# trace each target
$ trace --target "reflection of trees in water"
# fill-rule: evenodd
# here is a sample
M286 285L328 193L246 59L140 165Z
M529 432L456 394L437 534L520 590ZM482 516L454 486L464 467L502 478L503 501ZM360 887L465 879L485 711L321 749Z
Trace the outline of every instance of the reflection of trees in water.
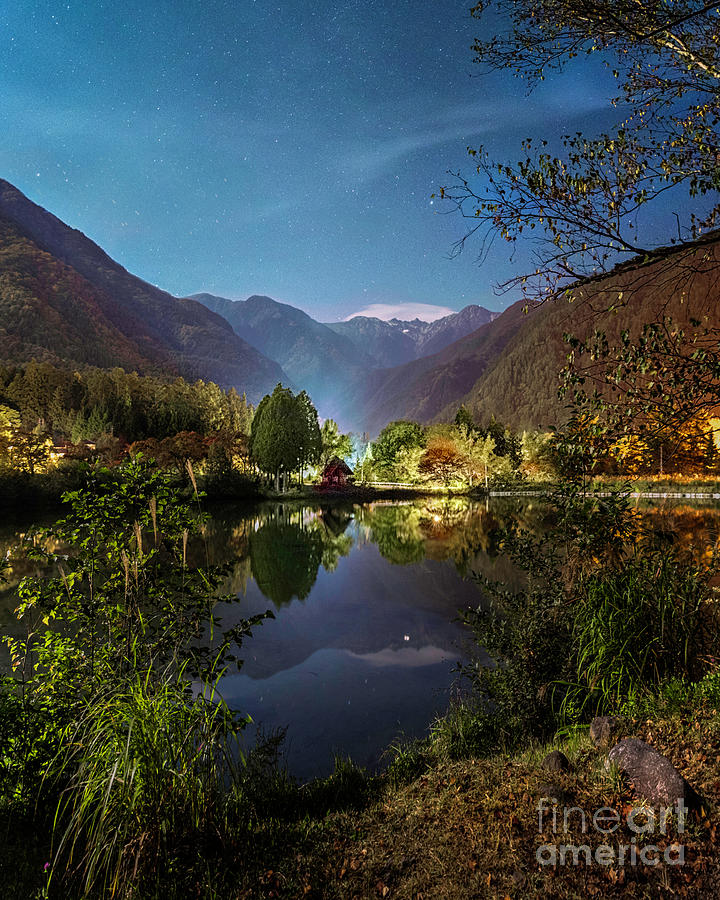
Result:
M230 566L230 571L219 592L224 595L238 595L246 593L248 580L252 577L251 563L249 555L244 555L236 559Z
M256 519L251 516L237 519L225 513L217 517L210 518L203 523L200 535L190 541L188 549L188 560L190 565L209 565L226 567L228 574L217 592L221 595L244 594L251 574L249 551L249 537Z
M358 519L367 530L370 539L377 544L382 555L391 562L398 564L408 564L428 558L440 561L452 560L463 575L475 565L479 555L495 558L499 553L499 542L504 530L513 523L532 531L540 530L546 514L546 507L519 502L484 504L469 502L464 498L440 497L402 505L371 504L358 510Z
M345 532L353 518L353 514L349 510L331 507L326 509L322 509L313 523L317 528L323 539L322 567L328 572L334 571L337 567L340 557L347 556L353 545L353 537Z
M338 508L328 507L320 510L316 520L322 527L330 540L333 537L342 537L345 533L349 524L352 520L353 516L352 512L343 508Z
M268 515L258 529L250 532L249 551L252 574L260 590L278 606L289 603L295 597L303 600L308 594L315 583L320 565L327 571L333 571L337 566L340 557L348 554L353 542L351 536L345 533L352 517L350 513L332 509L322 510L317 514L302 508L289 510L279 505Z
M345 533L353 517L351 510L330 509L318 510L284 504L264 504L244 513L241 518L234 518L231 512L223 511L221 516L208 520L203 527L203 538L207 545L207 552L201 539L191 550L192 561L201 563L206 552L211 564L229 566L229 573L221 589L222 594L246 594L248 579L253 578L264 595L278 605L289 603L293 597L305 598L315 582L320 564L327 572L335 569L341 556L347 556L354 540Z
M417 562L425 558L424 540L420 528L421 508L415 505L393 505L371 504L361 508L359 519L369 530L370 541L376 543L382 556L392 563L402 565Z
M0 623L12 633L21 633L26 626L12 613L17 606L17 587L24 577L41 577L47 570L46 564L38 559L34 559L27 553L28 547L25 541L42 548L47 552L64 552L67 548L51 537L30 536L27 528L20 531L4 531L0 536L0 600Z
M250 554L252 574L262 593L278 606L287 604L295 597L305 599L316 580L318 570L322 560L322 541L317 532L303 529L294 523L270 520L250 536Z
M720 511L716 508L700 508L687 505L662 505L657 507L641 505L638 510L643 519L645 529L656 543L671 543L690 554L698 562L709 563L718 552L720 541Z
M278 605L287 604L294 596L304 600L315 583L320 565L330 573L337 568L340 558L349 554L355 538L347 529L354 518L358 524L361 538L376 543L382 556L391 563L403 565L428 559L453 561L462 575L475 571L510 584L517 578L510 561L503 556L499 543L503 531L512 525L540 536L551 513L547 503L525 498L496 498L487 503L470 502L464 498L437 497L404 504L378 503L356 506L316 508L268 504L211 518L204 524L204 538L188 550L191 563L227 564L230 572L221 592L244 594L249 577L254 577L263 594ZM675 543L694 554L697 560L707 560L717 549L720 530L720 509L677 504L657 506L642 504L637 509L655 539ZM23 575L39 574L38 563L20 553L22 533L7 530L0 535L0 558L9 555L8 583L0 586L0 615L14 605L14 590Z
M41 561L31 558L27 551L30 545L41 547L47 552L63 552L66 548L58 541L53 538L38 535L32 536L28 530L13 532L6 532L0 536L0 569L5 581L0 583L0 593L6 593L17 586L22 579L27 576L40 576L46 567Z
M223 565L248 556L249 550L249 536L252 530L255 518L251 516L239 519L223 517L210 518L203 523L201 536L195 541L191 543L189 550L189 558L191 562L201 564L206 561L213 565Z

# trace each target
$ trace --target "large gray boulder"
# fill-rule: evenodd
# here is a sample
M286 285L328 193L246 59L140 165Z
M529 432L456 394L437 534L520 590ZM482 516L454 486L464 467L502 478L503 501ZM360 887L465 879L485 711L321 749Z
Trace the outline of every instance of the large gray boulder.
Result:
M617 743L609 752L608 759L610 763L615 763L628 777L633 784L636 795L655 805L672 805L682 799L688 808L697 805L699 798L693 789L681 775L669 760L648 744L637 738L626 738Z

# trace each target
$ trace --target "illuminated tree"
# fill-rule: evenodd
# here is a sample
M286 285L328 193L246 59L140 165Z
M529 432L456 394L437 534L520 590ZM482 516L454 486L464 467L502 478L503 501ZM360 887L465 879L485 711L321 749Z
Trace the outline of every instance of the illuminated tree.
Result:
M11 445L12 435L18 431L20 427L20 416L17 411L4 405L0 405L0 460L8 458L9 449Z
M628 435L621 438L611 446L609 452L611 456L617 460L621 474L625 475L634 476L647 473L652 471L653 459L652 449L647 442L635 435Z
M188 473L188 465L205 459L208 452L208 441L195 431L184 431L160 441L160 459L161 465L176 468L181 477L185 478Z
M40 435L20 430L13 432L8 442L7 454L11 467L33 475L45 469L50 461L50 451L52 447L52 442L47 435Z
M299 471L307 464L317 460L320 452L320 436L315 409L305 391L295 397L290 389L278 384L271 395L266 395L260 403L253 419L249 443L249 454L260 470L275 479L276 489L280 490L280 482L290 474Z
M459 452L464 456L465 474L471 484L477 479L496 477L506 478L513 475L513 465L509 455L499 455L496 451L496 439L491 433L484 434L482 430L469 431L463 425L455 430L454 440Z
M425 431L422 426L415 422L402 420L397 420L387 424L371 447L374 467L378 475L383 478L391 478L395 477L394 469L399 451L406 449L425 446Z
M396 453L393 468L393 476L398 482L413 483L420 481L421 477L420 463L425 453L425 448L420 446L403 447Z
M451 482L462 479L467 467L467 459L458 450L454 441L448 437L438 436L429 440L427 448L419 462L418 469L421 474L426 475L433 479L441 481L447 487Z
M318 462L323 449L321 431L319 427L317 411L306 391L301 391L295 398L295 409L294 416L300 468L300 478L302 484L305 468Z
M344 434L340 433L339 427L333 419L326 419L323 423L320 434L322 449L320 457L320 463L323 467L335 456L346 461L352 455L353 449L352 435L348 434Z
M226 460L228 468L239 468L243 471L247 470L249 459L249 434L241 432L237 432L229 429L223 429L211 437L211 446L208 452L209 461L211 452L215 463L223 469Z
M527 431L521 437L521 449L522 461L520 465L520 471L522 475L535 479L550 478L555 474L550 446L550 435L546 433Z
M572 350L565 376L565 388L584 417L602 423L611 445L648 448L652 457L646 469L657 472L662 468L659 457L663 453L665 471L702 471L706 466L709 438L714 447L715 417L720 407L720 328L700 329L697 322L690 323L695 330L688 334L666 318L662 323L648 323L640 334L633 337L627 332L622 332L618 346L611 346L605 334L598 331L585 341L568 339Z
M597 473L603 461L608 457L613 438L605 425L597 415L593 416L586 412L576 410L566 424L553 432L550 442L550 447L554 464L560 475L570 481L583 482L590 476Z

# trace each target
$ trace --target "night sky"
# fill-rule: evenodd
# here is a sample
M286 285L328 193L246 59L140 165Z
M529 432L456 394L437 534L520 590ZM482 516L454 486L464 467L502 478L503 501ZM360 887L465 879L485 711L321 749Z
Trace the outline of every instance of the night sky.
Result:
M462 235L463 221L429 199L451 169L472 170L465 147L484 143L495 155L518 159L520 139L609 126L618 114L607 112L607 101L617 86L598 63L584 60L569 75L549 81L527 98L524 84L505 74L480 77L470 47L481 26L468 15L471 4L436 0L430 3L291 0L286 2L157 0L88 0L65 3L11 0L0 7L0 175L72 226L82 230L133 273L178 295L204 291L241 299L258 292L300 307L321 320L337 320L374 305L389 317L398 304L433 304L456 310L473 301L500 310L516 297L493 295L493 283L513 275L524 263L523 251L510 263L506 247L495 246L488 262L480 268L471 247L457 259L449 259L453 241ZM411 319L413 306L396 310Z

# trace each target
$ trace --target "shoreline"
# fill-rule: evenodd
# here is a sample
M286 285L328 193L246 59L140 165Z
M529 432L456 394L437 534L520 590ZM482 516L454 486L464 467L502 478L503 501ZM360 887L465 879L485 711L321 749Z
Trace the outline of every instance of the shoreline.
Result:
M521 486L486 490L478 487L459 489L430 489L419 486L398 486L376 487L369 485L328 488L310 484L281 493L261 489L242 493L229 489L226 494L216 486L207 492L203 502L210 508L229 505L252 505L266 503L298 503L335 504L371 503L377 501L409 501L425 499L463 499L476 502L493 498L527 498L550 499L557 488L554 484L543 487ZM62 514L64 507L60 496L64 491L77 489L77 484L53 485L49 490L45 477L41 475L36 483L25 484L31 489L9 498L5 510L6 521L23 522ZM582 496L604 498L619 495L634 500L674 500L683 501L720 502L720 485L704 490L688 490L682 483L670 484L663 490L625 490L604 486L582 492Z
M598 491L589 490L580 493L585 497L607 497L619 495L634 499L693 499L720 500L720 492L689 492L671 491L659 492L637 491L612 491L608 490ZM550 489L545 491L539 490L489 491L486 496L493 497L529 496L536 497L548 497L554 492Z

